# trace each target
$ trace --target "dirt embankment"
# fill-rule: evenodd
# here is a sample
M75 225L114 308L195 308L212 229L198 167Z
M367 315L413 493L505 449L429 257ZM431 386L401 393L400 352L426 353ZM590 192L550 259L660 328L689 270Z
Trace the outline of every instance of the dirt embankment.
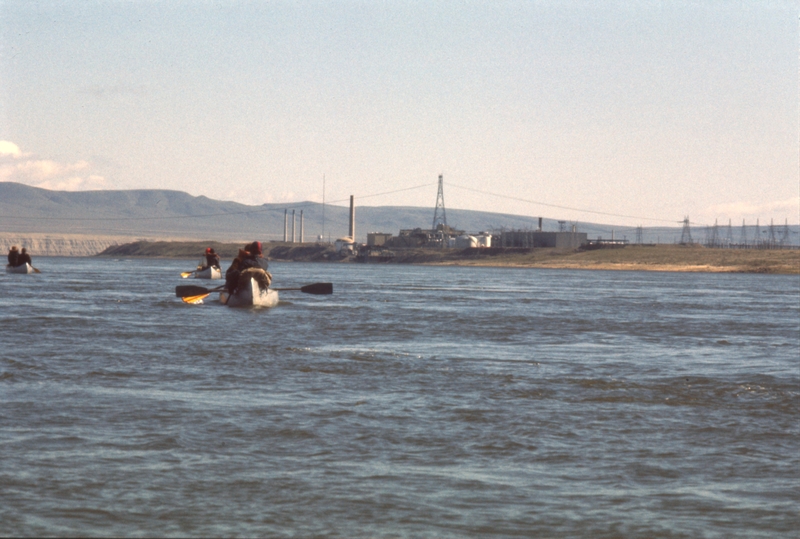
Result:
M698 246L656 245L585 251L569 249L519 249L507 248L448 250L413 249L396 250L390 263L410 264L581 269L658 271L767 273L772 274L800 274L800 250L759 250L713 249ZM111 247L102 252L102 256L124 257L139 256L199 258L207 247L212 246L223 259L236 257L241 244L210 242L146 242L142 241ZM272 260L314 262L354 262L355 258L341 258L329 244L299 244L271 242L263 244L264 254Z
M156 242L140 241L110 247L101 252L98 256L121 257L141 257L200 258L208 247L212 248L219 254L222 259L231 259L237 256L244 243L225 243L213 241L160 241ZM341 257L336 254L332 246L325 244L297 244L273 242L262 244L264 255L270 259L276 260L317 262L324 261L340 261Z
M486 254L474 253L474 249L463 252L460 257L444 255L438 264L576 269L708 272L766 273L775 274L800 274L800 250L770 250L712 249L699 246L657 245L653 246L629 246L622 248L599 249L586 251L567 249L489 249Z

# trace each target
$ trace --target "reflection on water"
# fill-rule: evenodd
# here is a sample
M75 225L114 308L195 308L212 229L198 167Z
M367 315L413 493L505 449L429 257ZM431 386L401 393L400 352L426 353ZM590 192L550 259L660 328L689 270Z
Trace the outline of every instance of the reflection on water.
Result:
M800 525L797 509L800 316L800 282L797 277L271 263L276 286L291 287L322 281L334 281L333 297L284 292L274 309L228 309L213 301L190 307L173 296L185 260L41 259L39 276L0 275L0 390L4 399L0 421L0 521L3 535L210 535L372 537L793 537Z

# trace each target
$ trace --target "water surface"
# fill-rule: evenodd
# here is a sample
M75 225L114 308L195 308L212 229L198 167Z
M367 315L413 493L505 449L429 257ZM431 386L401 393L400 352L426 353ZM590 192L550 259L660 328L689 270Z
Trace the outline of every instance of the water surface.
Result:
M173 293L176 284L210 284L178 277L193 266L185 261L38 258L39 276L0 275L0 451L0 531L1 535L356 537L797 537L799 504L800 278L792 276L659 273L272 263L276 286L290 287L321 281L334 282L333 297L285 292L275 309L229 309L212 300L197 306L184 305Z

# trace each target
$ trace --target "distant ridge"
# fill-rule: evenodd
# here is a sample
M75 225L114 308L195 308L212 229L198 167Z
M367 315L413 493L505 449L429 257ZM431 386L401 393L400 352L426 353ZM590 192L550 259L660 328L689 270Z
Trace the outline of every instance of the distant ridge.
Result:
M0 233L7 235L45 234L128 237L132 238L233 241L282 241L284 228L284 211L289 210L289 236L291 240L291 213L295 211L295 238L300 239L300 211L303 211L305 242L311 242L323 235L322 204L314 202L300 202L289 204L267 204L255 206L226 201L219 201L174 190L108 190L69 192L48 190L11 182L0 182ZM391 206L361 206L356 198L356 240L364 243L367 232L383 232L397 234L400 229L430 228L435 208ZM486 230L515 229L535 229L538 225L538 215L526 216L447 208L448 225L474 234ZM324 241L334 240L348 233L349 212L348 207L325 205ZM636 240L636 228L578 222L576 228L594 238L599 237ZM681 229L677 222L675 227L643 227L643 242L648 243L675 243L680 239ZM559 230L558 220L545 218L542 225L545 230ZM695 230L695 241L702 241L702 230ZM791 240L796 243L796 225ZM566 222L568 228L574 223Z

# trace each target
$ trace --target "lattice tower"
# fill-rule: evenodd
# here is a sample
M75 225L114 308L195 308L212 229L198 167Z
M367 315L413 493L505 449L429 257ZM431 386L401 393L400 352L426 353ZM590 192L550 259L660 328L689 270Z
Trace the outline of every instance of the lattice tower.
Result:
M711 231L711 235L707 246L714 247L718 247L720 242L719 235L718 225L718 221L715 219L715 223Z
M641 225L636 227L636 244L640 245L643 244L643 228Z
M760 232L760 228L759 219L757 219L757 223L755 228L754 237L753 243L752 243L754 248L759 248L762 242L761 243Z
M788 224L788 218L787 218L784 225L780 241L781 246L788 246L790 242L790 234Z
M443 228L447 228L446 214L443 193L443 175L440 174L438 178L438 190L432 229L432 230L436 231L439 224L443 225Z
M743 219L740 238L740 245L743 247L747 247L748 244L745 220Z
M729 223L728 225L726 241L727 247L730 247L733 243L733 239L732 224L731 219L729 219Z
M683 244L692 244L693 242L691 234L689 217L687 215L683 221L683 226L681 238L680 243Z
M769 246L770 248L774 248L777 242L773 220L771 219L770 225L769 228Z

